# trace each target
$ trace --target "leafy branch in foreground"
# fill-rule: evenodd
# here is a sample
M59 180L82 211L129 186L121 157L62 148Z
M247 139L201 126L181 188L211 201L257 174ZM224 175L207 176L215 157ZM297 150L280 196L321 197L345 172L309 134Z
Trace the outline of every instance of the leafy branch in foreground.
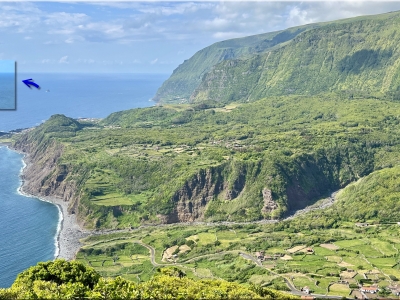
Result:
M258 287L248 288L239 284L220 280L206 280L196 281L186 278L183 272L174 268L160 269L157 275L147 282L137 284L119 277L112 279L103 278L92 268L75 261L69 262L62 260L56 260L52 262L40 263L20 273L11 287L7 289L0 289L0 299L118 299L296 299L293 296L269 289Z

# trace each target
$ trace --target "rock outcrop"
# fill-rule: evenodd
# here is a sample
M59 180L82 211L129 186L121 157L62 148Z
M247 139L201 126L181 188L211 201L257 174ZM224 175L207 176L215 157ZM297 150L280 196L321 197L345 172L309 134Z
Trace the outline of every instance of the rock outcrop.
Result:
M262 191L264 205L261 211L262 211L263 215L270 213L274 210L278 208L278 207L277 203L273 200L272 193L273 192L269 189L265 188Z
M219 168L211 168L206 170L202 170L190 180L186 182L184 186L175 193L173 197L174 209L167 217L162 219L164 222L169 223L185 222L202 221L203 219L207 204L223 189L224 183Z
M29 142L25 138L17 142L14 146L15 149L24 153L25 155L24 160L26 165L21 176L23 183L22 190L27 193L38 196L51 197L55 197L61 199L64 201L72 201L76 196L76 182L72 180L66 180L69 174L68 165L58 164L58 160L62 155L64 149L62 145L54 141L47 145L47 147L41 149L37 144Z

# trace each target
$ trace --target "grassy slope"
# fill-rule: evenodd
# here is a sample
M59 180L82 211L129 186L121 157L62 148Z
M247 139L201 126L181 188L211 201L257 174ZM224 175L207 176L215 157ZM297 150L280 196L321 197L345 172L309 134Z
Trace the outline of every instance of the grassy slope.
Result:
M337 283L341 278L353 284L367 284L377 283L380 288L393 284L400 275L398 263L399 258L400 232L398 225L382 224L359 228L352 222L342 220L329 226L319 225L314 222L318 215L313 214L275 225L191 226L172 226L160 228L155 227L145 228L135 232L90 237L85 240L85 245L78 254L77 259L94 267L104 276L121 276L134 281L147 280L155 271L150 262L149 253L135 241L139 240L155 248L157 264L165 265L172 264L182 270L191 278L199 279L206 278L222 278L226 280L249 284L250 283L266 285L276 289L288 289L282 282L282 278L289 280L299 289L307 285L316 293L347 296L350 292L349 286ZM253 262L244 258L238 253L245 253L254 257L256 251L265 251L266 255L281 253L289 256L289 261L279 258L265 260L261 268ZM175 245L186 244L190 245L189 251L179 254L176 263L160 261L164 250ZM332 209L342 213L350 207L342 207L340 203L347 200L341 199ZM313 254L304 254L303 246L313 247ZM290 249L299 245L299 250L294 253ZM323 245L334 246L337 250L330 250ZM364 272L370 280L364 280ZM113 257L119 257L115 264Z
M383 95L390 97L398 98L400 85L400 53L397 46L400 39L398 28L400 20L398 11L382 15L358 18L342 21L329 23L317 28L301 33L283 47L269 52L253 56L249 58L222 62L214 67L212 71L204 76L201 84L192 96L193 101L213 100L222 102L255 100L272 95L296 94L311 95L333 91L341 93L347 97L358 95L381 97Z
M63 144L65 150L59 162L80 177L80 191L83 195L82 204L89 208L88 218L94 226L112 227L156 221L155 214L171 209L171 195L202 169L217 169L233 191L238 178L245 173L246 185L235 199L228 201L218 194L208 207L210 220L232 218L239 221L260 218L261 190L266 187L272 190L274 198L280 205L281 212L296 205L298 196L306 196L303 205L326 192L362 177L366 177L346 187L333 207L274 225L197 226L150 227L128 233L89 237L85 242L87 246L78 255L78 259L93 265L106 276L120 275L133 280L149 279L154 270L144 249L133 242L140 240L156 249L156 260L159 264L162 251L173 246L186 244L191 247L190 252L179 254L178 266L192 278L219 277L233 281L262 283L281 289L283 275L299 288L306 284L319 293L347 295L350 290L337 284L329 285L339 280L340 272L355 270L356 275L348 280L352 283L363 283L364 274L382 287L393 283L394 278L400 276L399 267L400 232L398 225L393 223L399 220L398 200L400 107L399 102L329 94L317 96L294 96L272 97L230 109L221 107L217 109L188 106L140 109L113 114L99 125L85 126L62 116L55 116L37 129L20 137L40 154L53 139ZM291 254L292 260L272 259L259 268L239 255L239 251L253 254L264 249L268 254L281 253ZM368 63L361 65L359 77L371 87L373 93L381 93L380 83L371 83L372 75L380 66L366 70ZM313 246L314 255L285 252L297 245ZM368 28L377 18L385 24L387 15L361 20ZM373 226L357 227L354 222L369 222ZM328 250L322 243L337 245L337 250ZM391 30L382 28L383 36ZM121 208L116 214L113 207ZM340 84L351 84L345 80ZM117 263L112 261L118 255Z
M273 225L189 226L150 227L134 232L90 237L85 240L85 245L78 254L77 259L93 266L104 276L113 276L120 275L135 281L144 280L156 272L150 263L148 251L134 241L140 240L156 249L156 261L161 264L169 264L161 261L161 255L164 250L175 245L189 244L191 249L187 252L178 254L177 262L173 265L187 273L190 278L221 278L242 283L254 283L285 290L282 278L288 279L299 289L307 285L316 293L333 295L348 296L351 290L347 285L339 284L339 280L345 280L354 285L378 284L381 289L396 282L400 275L399 265L400 229L394 222L400 218L398 204L398 180L400 170L398 166L374 172L347 187L338 195L338 200L331 208L312 212L292 220ZM291 259L265 260L262 267L256 266L253 262L243 259L238 253L240 252L255 256L255 252L263 250L268 256L279 252L289 255ZM369 222L369 227L357 227L355 222ZM305 254L304 246L313 247L313 254ZM115 265L111 258L116 256L119 258Z
M216 64L222 61L241 57L245 57L255 53L261 53L271 49L277 48L300 33L311 28L317 27L318 24L307 25L291 28L285 30L252 36L224 41L216 43L199 51L189 59L184 61L163 84L158 90L154 100L164 103L173 102L177 103L182 102L187 102L190 96L200 83L203 76Z
M214 182L224 182L220 190L212 195L212 200L206 207L205 220L219 220L242 221L282 216L286 211L301 208L315 200L377 169L398 164L400 103L369 99L342 100L331 94L319 97L273 97L238 107L228 112L217 112L212 109L193 111L189 105L186 110L158 107L132 110L113 114L98 125L88 126L70 125L68 119L62 121L68 125L58 127L53 123L59 118L53 118L36 129L19 138L26 143L36 144L35 149L46 152L46 147L54 139L63 144L64 151L58 163L64 165L70 172L66 179L76 181L81 199L81 216L91 227L121 227L158 222L157 214L167 214L173 211L176 203L173 199L184 186L191 185L197 177L208 172ZM262 193L264 188L271 189L273 198L279 208L269 213L262 212L264 203Z

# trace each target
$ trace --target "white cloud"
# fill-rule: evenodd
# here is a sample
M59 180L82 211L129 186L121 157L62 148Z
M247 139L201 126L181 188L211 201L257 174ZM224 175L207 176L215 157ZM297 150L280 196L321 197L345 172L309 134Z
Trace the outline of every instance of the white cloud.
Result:
M217 32L212 35L215 39L222 40L235 38L241 36L241 33L239 32L228 32L230 31L224 32L219 32L221 31Z
M64 56L60 58L59 63L64 64L68 64L69 62L69 57L68 56Z
M42 59L41 62L43 64L51 64L55 63L55 60L53 59Z
M301 1L213 1L205 2L189 1L135 2L131 1L119 2L111 1L77 3L81 1L75 2L52 2L49 6L45 3L27 2L22 3L4 2L0 4L0 33L3 37L2 53L14 53L17 60L27 59L25 46L29 40L31 53L27 61L33 65L42 63L44 67L60 63L71 69L76 65L84 65L93 69L104 64L106 70L108 66L129 65L143 71L146 65L153 64L155 69L169 72L173 68L161 67L170 63L178 65L182 60L188 58L197 51L217 41L284 29L288 27L314 22L321 22L367 14L376 14L400 9L400 2L364 1L321 1L317 2ZM76 56L87 57L80 60L71 59ZM71 55L61 57L65 53Z
M54 12L56 13L49 14L45 16L45 20L43 21L44 23L49 25L64 24L79 24L83 22L87 21L90 19L88 15L84 13L74 13L58 12Z
M299 6L294 6L294 7L290 9L288 18L287 19L286 24L291 27L291 26L295 26L307 24L311 23L316 22L316 19L308 16L308 14L307 10L303 10L298 7Z
M93 59L79 59L75 62L79 63L90 64L94 64L95 62L95 60Z

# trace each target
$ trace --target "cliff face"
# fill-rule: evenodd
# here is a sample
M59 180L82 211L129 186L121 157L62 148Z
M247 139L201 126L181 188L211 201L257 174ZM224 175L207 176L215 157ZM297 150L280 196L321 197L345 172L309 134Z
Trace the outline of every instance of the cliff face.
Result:
M371 96L378 97L385 96L399 98L400 80L400 52L397 46L400 41L400 35L398 29L400 23L399 12L363 18L351 19L345 22L337 22L306 31L301 33L280 48L249 57L223 61L215 65L208 73L203 76L202 81L191 96L191 102L216 101L227 103L233 101L251 101L274 95L313 95L326 92L340 92L345 93L347 97L358 96Z
M212 166L186 164L170 165L170 156L156 162L149 159L140 160L111 155L103 149L93 149L92 143L98 135L92 135L92 131L86 131L89 135L90 147L80 147L74 143L84 137L85 131L74 135L81 125L63 116L56 116L30 132L20 135L14 146L17 150L27 152L27 166L24 173L25 191L34 195L55 197L69 202L69 211L76 214L80 224L90 228L123 228L145 224L203 221L230 221L239 222L283 217L288 211L301 209L329 193L371 172L374 167L374 153L373 146L365 143L342 143L319 148L311 153L292 153L291 151L259 152L253 156L232 156L227 160L221 160ZM97 163L94 158L95 152L99 151L101 160ZM112 134L106 131L107 143ZM151 186L151 180L157 180Z
M339 149L332 149L311 155L282 158L272 161L268 159L256 162L229 161L221 165L200 170L186 181L170 198L171 211L167 214L157 216L160 223L170 223L227 220L234 221L255 220L281 217L288 211L293 212L306 206L325 195L372 171L373 154L366 149L343 148ZM81 225L91 227L103 227L104 221L98 223L98 219L108 219L107 227L118 227L120 218L138 218L134 205L98 206L88 198L81 201L80 187L73 178L74 174L68 165L60 163L64 149L63 145L53 140L49 140L45 143L35 143L30 141L28 135L18 140L14 147L18 150L27 153L26 161L27 165L23 175L25 192L35 195L55 197L69 202L69 212L76 214Z
M74 213L79 201L79 197L77 191L77 185L76 181L72 179L71 172L68 165L59 163L64 151L64 146L50 137L59 135L64 136L71 135L80 128L80 125L74 120L61 115L54 115L45 123L33 131L23 134L17 139L13 146L16 150L24 153L26 166L21 177L24 182L22 189L26 193L41 197L53 197L69 202L69 212Z
M201 82L203 76L212 69L212 67L220 62L247 56L257 53L262 53L268 50L274 49L279 47L283 44L296 36L300 33L319 26L319 24L312 24L291 28L284 30L229 40L216 43L199 51L193 55L190 59L186 60L174 70L172 75L163 84L158 90L153 100L158 102L165 103L171 102L180 103L184 103L188 101L191 95Z
M39 151L31 144L25 144L22 140L15 145L15 149L26 153L25 161L27 165L22 175L22 178L24 182L23 189L24 192L34 195L56 197L68 201L72 200L76 193L76 182L67 179L69 172L67 165L59 165L58 161L63 152L63 146L54 142L46 148L46 151Z

